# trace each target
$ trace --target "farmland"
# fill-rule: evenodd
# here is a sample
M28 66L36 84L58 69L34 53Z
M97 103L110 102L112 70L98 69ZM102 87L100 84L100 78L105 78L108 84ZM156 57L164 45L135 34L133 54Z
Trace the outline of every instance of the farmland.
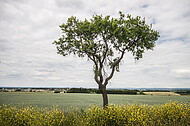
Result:
M173 92L144 92L144 94L149 95L153 95L166 96L179 96L181 95Z
M89 94L77 93L79 94L73 93L63 93L57 94L53 93L41 92L1 92L0 95L0 105L7 104L14 105L32 106L45 107L50 107L54 105L66 109L72 106L75 107L84 109L88 107L92 104L95 105L102 106L102 98L101 94ZM171 100L173 101L186 102L190 102L190 96L166 96L146 95L126 95L110 94L108 95L109 99L109 104L113 104L120 105L125 104L132 104L137 103L150 105L161 104L165 103Z

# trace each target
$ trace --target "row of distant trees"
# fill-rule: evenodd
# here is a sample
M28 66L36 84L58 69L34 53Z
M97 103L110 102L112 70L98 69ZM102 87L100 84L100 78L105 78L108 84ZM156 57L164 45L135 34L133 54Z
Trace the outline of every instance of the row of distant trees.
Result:
M138 94L139 91L141 95L142 93L143 95L142 91L136 90L121 89L120 90L116 89L115 89L111 89L106 91L108 95L109 94L129 94L134 95ZM79 88L71 88L65 93L92 93L101 94L100 90L98 89L93 89Z
M66 91L68 92L65 93L93 93L100 94L101 93L99 89L92 89L78 88L72 88ZM127 89L123 90L115 90L111 89L113 90L107 90L106 92L109 94L127 94L136 95L138 91L139 90L125 90Z
M135 95L139 94L143 95L144 93L142 92L170 92L170 90L142 90L144 91L140 90L136 90L122 89L111 89L109 90L110 89L106 90L107 94L124 94ZM67 90L66 93L92 93L101 94L100 90L99 89L95 89L79 88L71 88ZM181 95L190 95L190 90L184 90L182 91L175 91L175 93L177 93Z

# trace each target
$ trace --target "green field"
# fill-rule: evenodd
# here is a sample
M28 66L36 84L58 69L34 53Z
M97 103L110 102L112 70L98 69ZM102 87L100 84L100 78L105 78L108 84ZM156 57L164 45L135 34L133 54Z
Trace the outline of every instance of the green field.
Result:
M0 95L0 107L4 104L16 105L32 106L45 107L50 107L54 105L65 109L71 107L71 106L84 109L88 107L92 104L95 105L102 106L102 98L101 94L92 94L72 93L62 93L58 94L52 93L44 93L42 92L36 93L30 92L32 93L26 92L1 92ZM171 100L173 101L186 102L190 102L190 96L160 96L140 95L122 95L110 94L108 95L109 99L109 104L117 104L117 105L138 103L143 104L153 105L156 104L162 104L167 102Z

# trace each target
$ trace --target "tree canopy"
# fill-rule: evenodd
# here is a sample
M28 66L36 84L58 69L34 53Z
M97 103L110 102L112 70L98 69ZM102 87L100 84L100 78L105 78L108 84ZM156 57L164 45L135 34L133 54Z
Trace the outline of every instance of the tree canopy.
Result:
M105 87L108 83L108 81L112 78L115 71L119 71L119 66L121 61L126 53L128 52L132 54L136 60L138 60L143 57L143 53L147 50L152 50L155 45L155 41L159 38L159 34L157 31L152 29L151 25L145 24L145 20L138 16L134 18L130 15L125 16L122 12L119 12L119 18L110 18L109 15L104 17L101 15L94 15L90 20L86 19L82 21L73 16L68 18L67 22L62 24L60 27L63 33L61 39L60 37L58 41L54 41L54 44L56 44L58 53L64 56L71 54L78 55L79 57L83 57L87 56L89 60L91 60L94 64L94 79L98 83L100 90L103 85ZM106 72L105 69L107 67L111 70L108 72Z

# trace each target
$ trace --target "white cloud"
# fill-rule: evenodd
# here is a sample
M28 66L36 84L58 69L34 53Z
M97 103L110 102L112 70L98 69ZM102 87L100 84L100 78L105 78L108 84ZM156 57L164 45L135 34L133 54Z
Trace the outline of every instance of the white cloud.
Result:
M63 57L56 54L56 49L52 42L61 36L61 29L58 27L61 23L66 22L67 18L73 15L82 20L85 18L89 18L94 14L110 15L114 17L118 17L118 11L135 16L139 15L146 18L148 24L153 23L153 28L159 31L161 36L154 51L146 52L143 59L135 63L134 59L130 56L126 56L122 64L120 73L116 73L109 86L114 87L189 87L190 77L189 78L190 59L189 61L190 53L189 49L190 47L190 22L189 24L190 17L189 0L184 0L180 1L176 0L170 0L166 1L162 0L135 0L131 1L127 0L120 0L116 1L112 0L99 0L95 1L91 0L57 0L53 1L49 0L31 0L25 1L19 0L9 1L5 0L0 2L0 35L1 33L0 42L0 86L62 86L95 87L97 86L93 78L93 72L92 68L93 64L85 59L81 59L76 56Z
M159 44L158 43L154 51L147 52L144 54L144 58L139 60L135 62L132 57L128 56L121 67L121 72L116 74L111 85L116 87L119 82L121 86L126 87L130 87L134 85L134 84L138 87L143 87L147 84L147 87L165 87L167 84L167 87L188 87L189 85L190 77L189 70L190 66L189 62L190 62L189 56L190 52L189 47L190 49L190 43L184 43L180 41L172 41L168 42L164 42Z
M175 69L170 72L173 72L174 76L178 78L185 79L189 79L190 81L190 69Z

